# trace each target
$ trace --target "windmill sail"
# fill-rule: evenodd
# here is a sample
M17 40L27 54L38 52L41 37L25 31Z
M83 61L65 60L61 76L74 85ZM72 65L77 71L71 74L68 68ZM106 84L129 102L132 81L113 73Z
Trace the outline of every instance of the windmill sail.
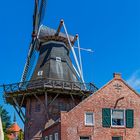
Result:
M0 140L4 140L4 136L2 124L1 117L0 115Z
M36 55L37 51L36 50L36 46L38 41L37 36L39 28L40 25L45 15L46 6L47 2L47 0L35 0L34 12L33 17L33 26L32 37L31 42L29 48L29 50L26 62L24 68L22 75L21 82L27 81L29 80L32 73L33 66L36 59Z

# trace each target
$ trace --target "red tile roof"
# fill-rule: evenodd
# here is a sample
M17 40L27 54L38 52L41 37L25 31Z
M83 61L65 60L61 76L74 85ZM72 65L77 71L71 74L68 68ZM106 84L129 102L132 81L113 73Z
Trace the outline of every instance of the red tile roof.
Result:
M8 131L17 132L19 132L21 128L19 127L17 123L13 123L8 129Z

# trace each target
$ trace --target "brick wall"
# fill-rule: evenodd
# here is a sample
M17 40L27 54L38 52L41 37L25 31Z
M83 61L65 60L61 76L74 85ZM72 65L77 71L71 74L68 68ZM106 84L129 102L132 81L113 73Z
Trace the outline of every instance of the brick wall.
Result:
M92 140L112 140L112 136L122 136L124 140L140 140L140 96L133 90L121 79L120 75L114 75L114 79L107 84L102 88L92 95L86 99L69 112L61 112L61 140L79 140L79 136L90 136ZM134 111L134 128L128 128L124 127L122 128L120 127L116 128L112 127L108 128L102 127L102 108L106 108L127 109L133 109ZM95 123L94 121L94 126L85 126L84 117L85 112L88 112L86 111L94 112L94 117Z

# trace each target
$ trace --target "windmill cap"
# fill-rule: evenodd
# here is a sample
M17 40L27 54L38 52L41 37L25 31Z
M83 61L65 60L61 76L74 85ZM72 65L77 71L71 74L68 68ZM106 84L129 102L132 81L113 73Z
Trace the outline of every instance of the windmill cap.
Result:
M40 28L39 37L38 35L39 39L42 39L44 37L49 37L52 36L50 37L54 36L54 38L57 31L56 30L51 28L44 25L43 24ZM67 38L66 34L61 32L60 32L58 36L59 37ZM70 35L69 36L71 42L74 38L74 36Z
M38 37L40 41L40 42L45 43L43 42L55 41L62 42L70 49L71 48L67 38L67 35L65 33L61 32L57 35L56 36L57 30L50 28L46 26L42 25L40 28L39 35L38 33ZM76 39L78 38L75 39L75 37L71 35L69 35L69 38L72 45L74 44L75 40L78 40ZM40 48L40 46L38 46L37 49L38 51Z

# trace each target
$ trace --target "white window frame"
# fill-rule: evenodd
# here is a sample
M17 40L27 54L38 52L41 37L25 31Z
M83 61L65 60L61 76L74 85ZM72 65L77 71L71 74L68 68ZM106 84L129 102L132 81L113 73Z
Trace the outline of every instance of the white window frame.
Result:
M49 140L47 135L46 137L45 135L45 140Z
M85 112L85 116L84 115L85 119L85 125L88 126L94 126L95 122L94 117L94 112L87 112L89 111ZM87 123L86 121L86 117L87 115L86 114L88 113L92 114L93 118L93 123Z
M61 57L56 57L56 61L59 62L61 62Z
M126 126L125 113L125 109L111 109L111 127L125 127ZM124 112L124 117L123 115L124 119L124 125L113 125L112 122L112 118L113 120L112 115L113 110L118 110L119 112L119 110Z
M54 136L54 140L58 140L59 138L58 137L58 133L55 133Z
M53 136L51 135L49 135L49 140L53 140Z
M38 71L37 75L40 76L44 75L43 74L43 71L41 70L39 71Z

